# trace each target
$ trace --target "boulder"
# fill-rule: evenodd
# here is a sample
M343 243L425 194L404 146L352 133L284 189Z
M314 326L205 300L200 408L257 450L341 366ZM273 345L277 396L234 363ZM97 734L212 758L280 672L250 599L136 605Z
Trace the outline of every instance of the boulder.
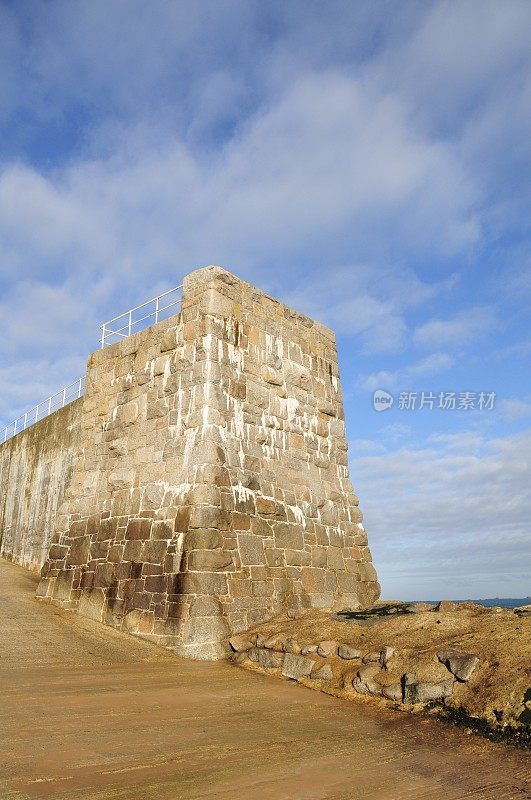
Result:
M243 636L237 635L229 638L229 643L233 651L237 652L246 651L253 647L253 643L250 638Z
M303 647L302 646L301 654L303 655L307 655L317 653L318 647L318 645L307 645Z
M452 678L445 681L435 683L427 682L419 682L414 674L410 673L406 673L403 677L403 702L409 704L414 704L443 699L451 695L453 688L454 681Z
M234 652L231 658L232 662L236 664L241 664L249 658L248 653L248 651L236 651L238 652Z
M343 644L338 646L338 653L339 657L345 660L361 659L363 653L358 649L346 644Z
M315 665L315 661L306 657L289 653L285 654L282 669L282 676L297 680L310 675Z
M394 654L396 649L390 646L385 646L380 652L380 663L383 668L387 668L388 663Z
M257 663L264 668L279 668L283 665L284 655L283 653L274 652L263 648L261 649L257 649Z
M363 664L367 664L375 662L380 662L380 651L376 652L370 652L365 655L362 660Z
M296 655L300 655L301 651L301 645L293 638L289 638L284 644L283 648L285 652Z
M266 639L264 643L264 648L277 651L283 651L283 643L278 636L274 635Z
M318 655L324 657L328 657L334 654L337 650L338 645L336 641L326 640L319 643L317 650Z
M382 686L381 690L382 696L388 699L392 700L396 702L401 702L403 694L402 691L402 687L400 683L395 683L391 684Z
M341 680L341 684L342 688L347 689L352 689L354 681L358 680L357 675L357 670L353 669L350 669L343 673Z
M333 675L331 667L329 664L325 664L317 669L313 669L310 676L312 680L318 680L333 681Z
M353 682L353 686L358 693L363 694L380 695L382 687L375 679L380 671L380 664L371 663L362 667L358 670L356 679Z
M474 655L455 650L444 650L437 653L438 658L459 681L464 682L468 681L480 660Z

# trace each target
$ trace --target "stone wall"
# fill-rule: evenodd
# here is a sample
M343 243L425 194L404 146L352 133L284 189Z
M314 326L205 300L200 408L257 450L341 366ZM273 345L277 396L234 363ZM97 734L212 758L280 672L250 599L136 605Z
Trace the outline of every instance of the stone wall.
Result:
M46 559L53 533L57 511L63 500L66 487L71 477L76 450L82 400L77 400L28 428L0 446L0 555L34 571L38 571Z
M356 496L349 480L342 400L334 335L330 330L280 303L216 266L192 272L185 280L181 314L96 353L89 360L81 423L81 448L66 497L57 519L54 541L42 573L39 596L175 649L181 655L210 659L227 655L227 636L271 617L282 609L307 607L336 608L367 606L380 595Z

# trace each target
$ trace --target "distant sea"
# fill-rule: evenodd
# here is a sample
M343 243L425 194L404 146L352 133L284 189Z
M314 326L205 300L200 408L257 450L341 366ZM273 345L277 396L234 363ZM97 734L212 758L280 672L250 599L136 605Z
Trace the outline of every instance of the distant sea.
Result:
M527 605L531 604L531 596L521 598L499 598L477 599L472 600L472 602L489 607L516 608L523 605ZM430 600L422 602L435 603L440 602L437 600ZM453 602L465 602L462 600L457 600Z

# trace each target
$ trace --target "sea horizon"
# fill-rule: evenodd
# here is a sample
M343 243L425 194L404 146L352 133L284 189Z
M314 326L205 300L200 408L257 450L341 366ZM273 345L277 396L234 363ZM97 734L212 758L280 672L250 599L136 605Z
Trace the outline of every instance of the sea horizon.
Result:
M527 596L520 598L501 598L497 597L493 598L485 598L477 599L471 598L451 599L451 602L461 603L464 602L471 602L489 607L516 608L523 605L531 604L531 596ZM420 600L407 601L414 603L418 602L435 603L441 602L438 600ZM449 600L451 598L443 598Z

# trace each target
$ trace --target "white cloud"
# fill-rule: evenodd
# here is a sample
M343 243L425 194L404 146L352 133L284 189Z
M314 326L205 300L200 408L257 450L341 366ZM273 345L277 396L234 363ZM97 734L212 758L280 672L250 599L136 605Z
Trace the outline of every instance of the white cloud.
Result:
M358 380L358 387L371 391L378 389L382 389L387 390L394 387L396 384L398 376L398 372L394 372L383 370L364 376L360 376Z
M442 344L449 347L454 346L463 346L485 333L496 329L499 323L494 312L490 309L478 308L470 308L451 319L433 319L417 327L413 335L413 341L418 345L424 347L433 347Z
M380 434L387 443L395 444L400 441L411 436L412 430L409 425L398 423L391 423L380 428Z
M408 36L397 46L394 41L379 59L378 77L387 86L391 85L410 98L417 108L417 113L432 123L460 125L477 115L479 102L488 103L489 97L504 96L512 87L506 76L521 73L522 65L530 62L527 32L531 23L531 12L527 0L507 0L502 6L495 0L463 0L458 3L445 0L426 7L426 14L416 14Z
M136 139L132 131L133 151L128 145L126 132L120 142L121 156L74 163L48 177L27 167L4 167L0 189L0 228L19 255L40 252L42 258L79 253L77 259L125 270L132 262L145 273L158 263L167 266L171 254L193 262L237 260L255 266L309 253L320 260L352 252L353 241L358 252L370 251L375 229L385 230L385 237L410 252L458 250L476 239L478 231L470 215L475 189L451 147L418 135L410 125L398 99L371 96L359 80L334 72L301 76L274 104L254 115L214 158L204 159L173 133L163 143ZM29 229L30 241L23 244Z
M75 303L65 303L61 310L67 320L74 307L79 320L103 319L164 287L178 284L183 274L204 263L224 263L245 277L279 290L275 293L342 331L359 336L364 353L393 352L402 347L407 329L404 314L446 286L428 283L401 266L386 267L356 266L322 270L312 282L301 281L302 275L285 271L285 263L300 264L308 257L314 265L372 251L376 227L404 254L429 250L443 253L472 242L477 234L470 212L475 190L461 191L465 171L450 147L419 136L410 127L404 110L395 98L373 98L359 80L334 71L300 76L275 102L253 115L215 155L205 156L174 134L156 137L146 125L122 131L119 153L71 162L47 174L25 165L6 163L0 173L0 261L6 282L14 275L31 281L48 271L55 291L67 291L75 270L77 288L98 282L106 291L80 291ZM9 338L23 346L28 333L18 320L7 314L14 334ZM305 288L295 294L289 288L298 283ZM49 326L53 320L54 303L48 310Z
M376 565L379 570L387 597L399 593L410 597L433 597L502 596L508 592L503 583L505 579L512 582L511 591L517 596L525 596L530 589L531 541L529 534L529 521L531 514L531 495L529 491L531 430L516 435L489 440L472 431L467 434L433 436L422 445L402 447L385 454L358 456L351 461L354 484L359 494Z
M2 398L2 411L0 415L0 436L4 426L9 424L31 409L85 374L86 364L86 356L67 356L62 358L50 359L43 358L21 359L10 365L1 365L0 370L0 390Z
M418 361L408 367L404 371L405 379L436 374L447 370L454 364L454 359L446 353L434 353Z
M381 453L385 452L385 448L383 444L370 439L355 439L350 442L349 447L351 455L364 452L368 452Z
M98 334L98 323L91 304L96 303L105 289L96 283L84 290L74 281L55 286L33 281L21 281L0 300L0 322L3 332L0 350L5 358L31 353L35 358L55 351L86 352L87 342L93 347L97 346Z
M407 366L395 371L383 370L364 376L358 377L358 387L371 391L379 388L383 389L387 389L399 387L403 390L407 389L409 382L423 376L434 375L446 371L451 368L454 362L453 358L444 353L434 353Z
M506 420L511 421L531 416L531 402L526 399L511 398L503 400L499 403L498 408L501 417Z
M526 339L514 342L504 347L495 349L492 355L498 360L503 360L507 358L524 358L531 353L531 339Z

